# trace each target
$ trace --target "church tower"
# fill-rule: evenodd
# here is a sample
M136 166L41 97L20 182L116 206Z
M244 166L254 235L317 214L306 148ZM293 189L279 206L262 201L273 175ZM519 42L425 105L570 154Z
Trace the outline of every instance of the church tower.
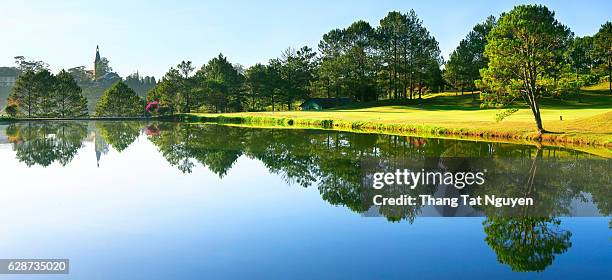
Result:
M96 49L96 53L94 62L93 73L93 77L95 81L98 78L98 74L100 73L97 73L98 67L99 64L101 59L100 56L99 51L99 47L97 44Z

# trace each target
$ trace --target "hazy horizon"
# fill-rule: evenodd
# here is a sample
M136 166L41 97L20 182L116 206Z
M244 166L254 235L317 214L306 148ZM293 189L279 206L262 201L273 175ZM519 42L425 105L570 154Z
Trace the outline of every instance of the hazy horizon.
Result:
M366 20L373 26L377 26L380 19L393 10L404 12L414 9L425 26L438 41L445 60L472 27L490 15L496 16L518 4L525 3L537 3L546 5L556 13L556 18L571 29L578 36L593 35L605 21L611 20L609 12L612 8L612 3L604 1L562 2L538 1L512 1L494 2L480 1L423 3L416 1L307 1L301 2L267 1L255 3L248 1L215 1L174 3L169 1L133 1L129 3L113 0L97 3L64 0L48 3L41 1L20 2L6 1L0 11L0 24L5 27L0 32L5 44L0 44L0 66L14 66L14 57L21 55L33 60L42 60L50 64L52 71L83 65L88 69L92 68L96 45L100 45L101 56L108 58L113 69L124 77L137 71L144 75L153 75L158 79L172 66L183 60L191 60L198 68L220 52L226 55L232 63L239 63L247 67L259 62L264 63L280 54L287 46L296 48L307 45L316 50L322 35L335 28L344 28L358 20Z

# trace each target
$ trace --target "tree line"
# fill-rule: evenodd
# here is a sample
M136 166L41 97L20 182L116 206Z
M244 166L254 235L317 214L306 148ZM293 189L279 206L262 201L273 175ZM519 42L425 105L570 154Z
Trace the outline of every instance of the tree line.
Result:
M316 51L306 45L298 49L288 48L276 58L245 68L220 54L198 68L190 61L184 61L173 67L158 82L148 77L132 76L126 78L127 88L120 85L112 89L131 95L134 87L150 88L145 98L150 102L157 101L166 113L259 111L294 110L301 101L311 97L348 97L357 103L385 99L403 100L420 99L423 94L441 91L449 87L463 91L480 91L481 107L506 107L518 100L527 104L533 113L538 131L545 132L540 115L539 100L545 96L564 97L578 94L581 86L598 83L607 77L612 95L612 23L606 22L594 36L575 37L570 29L557 20L553 11L542 5L520 5L496 18L491 16L474 27L451 54L447 62L443 61L437 41L412 9L406 13L394 11L388 13L375 27L364 21L357 21L345 28L332 30L323 35ZM33 68L30 75L21 75L15 88L7 111L29 116L49 116L59 114L43 112L49 108L57 108L57 102L50 98L51 87L46 87L44 74L39 74L40 82L25 81L38 72L44 72L38 63L21 60L22 66ZM97 106L95 116L144 114L143 101L128 97L130 106L140 106L123 112L104 112L103 108L111 108L112 104ZM106 92L99 102L117 102ZM71 70L72 76L83 71ZM104 64L105 70L109 70L108 63Z
M547 96L564 98L577 95L581 86L599 83L607 78L612 95L612 23L606 22L594 36L575 37L570 29L557 20L554 12L541 5L520 5L496 18L491 16L474 27L451 54L447 63L442 59L437 41L429 32L413 10L406 13L391 11L374 28L366 21L358 21L343 29L335 29L323 35L316 52L306 46L297 50L289 49L267 63L254 65L245 70L238 64L232 64L221 54L204 65L192 76L194 68L189 60L171 68L158 85L148 95L148 100L159 100L173 112L182 113L197 111L225 112L294 109L295 103L310 97L348 97L357 102L385 99L420 99L424 93L437 92L449 87L463 91L481 91L481 107L505 107L520 100L531 108L538 132L545 132L540 118L539 99Z
M8 115L31 118L75 118L89 116L88 102L82 89L92 89L87 84L83 85L84 81L93 81L82 74L83 66L60 71L55 75L51 73L46 63L42 61L30 61L19 55L16 60L19 76L9 94L5 111ZM142 77L136 73L126 77L125 81L119 77L113 84L104 86L104 90L101 96L96 100L95 107L91 115L98 117L110 117L143 116L145 100L136 93L134 89L150 88L156 84L154 77Z
M8 97L8 104L5 110L8 114L14 116L18 114L28 117L81 117L87 115L87 100L83 97L81 89L77 84L72 75L63 70L56 75L52 74L42 63L28 64L26 61L22 66L21 73Z
M169 70L148 95L147 100L158 100L172 112L181 113L196 111L226 112L276 110L294 110L296 103L310 97L348 97L356 101L371 101L381 99L415 98L429 91L439 91L443 85L441 66L443 62L438 43L412 9L409 13L390 12L376 28L364 21L358 21L343 29L335 29L324 35L318 46L318 53L306 45L298 49L288 48L277 58L271 59L266 64L258 63L245 70L240 64L232 64L222 53L212 59L193 74L195 68L190 61L184 61Z

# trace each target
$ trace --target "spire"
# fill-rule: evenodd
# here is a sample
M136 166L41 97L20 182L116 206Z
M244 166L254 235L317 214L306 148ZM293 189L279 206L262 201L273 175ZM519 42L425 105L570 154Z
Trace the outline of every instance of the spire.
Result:
M100 61L99 47L97 44L96 49L95 61L94 62L96 63Z
M99 77L98 76L99 73L96 72L98 67L98 65L101 59L100 56L99 51L99 47L97 44L96 49L96 53L93 68L93 80L95 80Z
M94 130L94 147L96 156L97 166L98 167L99 167L99 163L102 155L106 155L108 153L109 149L108 145L101 136L99 129Z

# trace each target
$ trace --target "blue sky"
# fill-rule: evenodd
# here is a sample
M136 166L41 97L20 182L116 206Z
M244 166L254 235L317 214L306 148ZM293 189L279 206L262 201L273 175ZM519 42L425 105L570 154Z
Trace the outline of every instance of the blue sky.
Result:
M520 3L542 3L555 11L557 18L579 36L595 33L606 20L612 20L612 1L392 1L388 0L318 1L159 1L155 0L143 1L71 1L67 0L45 1L22 1L0 0L0 66L13 65L13 57L19 55L49 63L54 71L75 66L84 65L91 69L96 44L100 45L102 56L108 57L114 70L123 76L138 70L141 74L162 76L168 68L183 60L192 60L198 67L220 52L224 53L233 62L249 66L278 56L284 48L308 45L315 49L322 35L333 28L342 28L359 19L366 20L375 26L389 11L396 10L404 12L413 8L439 43L445 59L473 26L491 14L496 16Z

